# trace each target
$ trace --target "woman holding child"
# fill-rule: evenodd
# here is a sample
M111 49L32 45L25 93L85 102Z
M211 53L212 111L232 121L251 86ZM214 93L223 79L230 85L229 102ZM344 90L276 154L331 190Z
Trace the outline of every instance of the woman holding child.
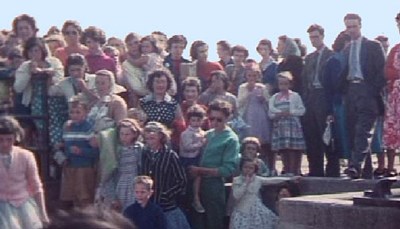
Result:
M223 222L225 214L225 194L224 179L230 177L236 169L238 164L239 152L240 145L238 137L227 124L228 119L232 114L232 106L227 101L216 100L209 104L208 111L208 116L212 129L206 133L207 142L203 152L203 156L200 162L200 166L191 166L190 171L193 177L201 176L200 199L205 209L205 219L198 217L195 220L194 225L198 228L223 228Z

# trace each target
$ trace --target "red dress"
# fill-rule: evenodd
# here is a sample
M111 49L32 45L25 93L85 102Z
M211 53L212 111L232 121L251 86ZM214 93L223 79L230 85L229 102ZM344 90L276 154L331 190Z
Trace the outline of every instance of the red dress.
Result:
M388 101L386 109L384 124L383 142L385 147L391 149L396 149L400 148L400 79L394 82L393 86L393 90L389 93L388 97Z

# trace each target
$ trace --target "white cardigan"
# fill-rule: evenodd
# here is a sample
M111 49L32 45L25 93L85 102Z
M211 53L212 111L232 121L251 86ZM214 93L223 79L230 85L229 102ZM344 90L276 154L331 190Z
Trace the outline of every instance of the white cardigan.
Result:
M289 90L289 100L290 106L289 111L291 115L296 116L300 116L304 115L305 111L305 107L304 106L301 98L299 94L293 91ZM280 109L276 108L274 104L277 97L277 96L281 94L281 92L274 94L270 100L269 101L269 109L268 114L271 119L274 119L277 115L277 114L282 112Z
M14 86L13 84L14 90L18 93L23 93L22 98L22 104L26 106L30 105L32 97L32 91L31 76L30 67L31 61L29 60L24 62L23 62L16 72ZM51 86L57 83L64 77L64 69L62 63L57 58L53 57L47 57L45 60L56 73L52 76Z

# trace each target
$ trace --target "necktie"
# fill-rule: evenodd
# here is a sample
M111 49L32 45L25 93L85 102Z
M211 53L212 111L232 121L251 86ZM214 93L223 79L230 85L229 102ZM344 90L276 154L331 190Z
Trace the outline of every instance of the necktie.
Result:
M358 62L357 49L357 45L355 41L352 41L351 43L349 59L350 59L349 64L349 75L350 79L352 79L356 78L357 74L357 66Z
M316 88L320 88L322 87L320 81L318 77L319 73L319 70L320 58L322 54L318 51L317 54L316 58L315 71L313 82L313 86Z

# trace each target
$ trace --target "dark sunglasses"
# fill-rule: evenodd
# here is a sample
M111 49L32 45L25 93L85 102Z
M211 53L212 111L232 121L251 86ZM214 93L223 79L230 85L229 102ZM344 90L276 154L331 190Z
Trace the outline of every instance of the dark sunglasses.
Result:
M65 31L64 34L67 35L76 35L79 33L76 31Z
M215 120L218 122L223 122L223 119L221 118L214 117L210 117L208 118L211 122Z

